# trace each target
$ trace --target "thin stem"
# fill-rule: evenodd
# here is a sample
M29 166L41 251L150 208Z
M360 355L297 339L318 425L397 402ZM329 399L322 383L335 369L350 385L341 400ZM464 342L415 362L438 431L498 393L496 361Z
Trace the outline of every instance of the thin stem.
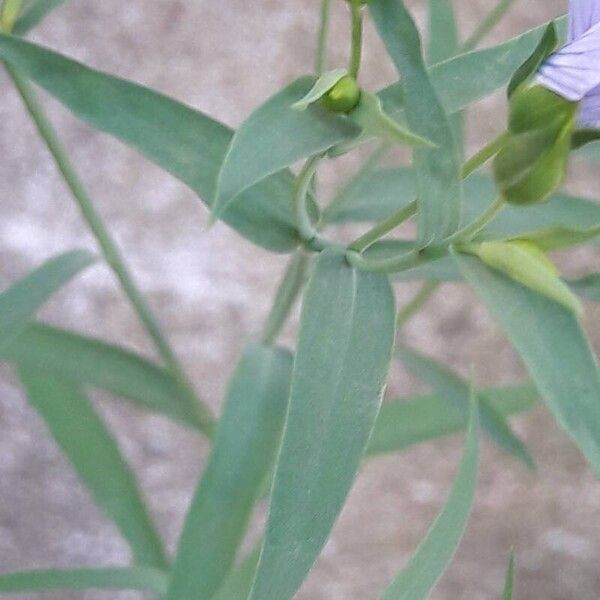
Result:
M493 220L506 205L504 198L500 195L488 208L488 209L472 222L445 240L445 244L468 242L481 231Z
M363 23L362 20L362 6L359 0L351 0L351 18L352 22L351 29L351 49L349 69L349 74L355 79L357 79L360 67L362 52Z
M311 183L323 155L317 155L308 159L296 178L294 196L294 209L298 231L302 239L309 244L314 240L318 238L318 232L313 223L308 212L307 203L307 198Z
M116 245L82 184L56 134L28 82L9 64L4 64L39 132L78 205L83 216L95 237L105 259L115 274L140 319L154 343L160 355L182 388L193 401L197 409L198 426L209 436L214 423L208 408L199 401L181 368L174 353L162 332L159 325L135 283L124 262Z
M368 231L352 243L349 247L350 250L361 253L368 248L388 233L416 214L418 206L416 200L414 200Z
M461 174L463 179L465 179L475 171L482 166L497 154L502 148L508 136L506 131L495 138L472 157L464 163Z
M304 282L308 261L308 257L304 251L298 250L293 256L279 285L272 308L266 321L261 339L263 344L270 345L275 342L289 314L293 307Z
M403 326L424 307L439 286L439 281L429 281L424 284L411 301L404 306L398 313L397 318L397 329L399 330Z
M461 53L469 52L475 48L483 38L485 38L502 18L512 5L515 0L499 0L498 2L486 16L473 33L468 38L460 48Z
M327 62L327 53L328 39L331 17L331 0L322 0L320 22L317 45L316 62L315 64L316 74L320 76L325 71Z

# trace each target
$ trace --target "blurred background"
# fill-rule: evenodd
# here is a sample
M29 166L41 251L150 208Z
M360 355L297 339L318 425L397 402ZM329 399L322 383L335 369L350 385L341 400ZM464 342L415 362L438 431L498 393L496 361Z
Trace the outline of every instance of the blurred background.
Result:
M201 395L218 413L226 383L243 345L260 331L286 260L251 245L221 223L207 231L207 213L191 191L122 144L85 126L43 93L43 99L82 176ZM103 0L72 0L54 12L30 38L93 66L163 91L235 127L252 109L291 79L312 70L319 1L245 0ZM580 455L542 407L514 421L515 430L526 440L540 468L533 474L485 442L477 500L467 533L453 564L432 596L433 600L485 600L499 598L509 549L515 545L518 557L517 596L521 600L596 600L600 595L600 485ZM22 393L10 368L0 366L0 572L37 567L124 565L130 556L115 529L93 504ZM368 462L358 480L333 536L299 595L299 600L372 600L404 563L443 504L461 454L462 438L457 436ZM0 290L58 251L94 245L68 193L4 73L0 72L0 198ZM170 550L174 550L182 520L209 450L207 443L161 417L150 415L106 394L95 393L93 400L116 434L123 451L135 469L151 509ZM447 284L407 328L406 340L467 376L473 369L480 384L501 384L525 379L524 371L499 329L465 287ZM151 346L107 268L96 266L54 298L40 315L49 322L117 342L152 356ZM498 42L566 11L566 0L516 0L509 14L483 44ZM469 153L503 129L506 116L501 92L470 111L467 140ZM368 24L362 82L372 89L397 78ZM330 67L346 63L348 18L345 2L336 1ZM593 197L598 192L598 170L575 162L568 181L570 191ZM598 266L600 253L597 248L573 251L559 259L567 274L578 275ZM455 0L464 37L495 2L490 0ZM387 398L407 397L426 389L394 364ZM324 196L330 195L337 180L357 165L353 158L327 165L322 177ZM59 599L136 599L139 593L87 592L47 595ZM590 305L585 318L597 351L600 347L600 309ZM425 22L425 0L408 2L420 24ZM399 301L410 298L416 289L406 284L397 289ZM282 340L293 343L297 311Z

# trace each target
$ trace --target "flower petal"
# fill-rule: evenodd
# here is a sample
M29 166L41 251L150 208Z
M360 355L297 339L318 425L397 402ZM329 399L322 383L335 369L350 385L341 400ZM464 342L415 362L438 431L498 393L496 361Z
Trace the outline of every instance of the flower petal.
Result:
M584 98L581 103L578 118L578 122L582 127L600 128L600 86L598 86Z
M579 39L594 25L600 22L600 2L597 0L570 0L569 21L569 42Z
M538 73L537 79L538 83L571 101L580 101L589 93L600 85L600 21L584 33L581 37L568 44L562 49L548 58ZM595 5L600 13L600 2L596 0ZM585 1L581 5L589 3Z

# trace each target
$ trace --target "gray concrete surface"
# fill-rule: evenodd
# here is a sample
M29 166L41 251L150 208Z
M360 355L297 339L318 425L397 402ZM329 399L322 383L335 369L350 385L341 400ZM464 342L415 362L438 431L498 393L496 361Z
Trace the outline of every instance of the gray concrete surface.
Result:
M255 248L222 225L206 230L207 215L190 191L124 146L76 121L52 100L43 97L79 169L201 394L218 411L228 375L245 341L258 332L285 260ZM73 0L58 11L31 37L100 68L157 88L233 125L282 84L311 68L318 3L274 0L120 1ZM518 554L517 600L596 600L600 595L600 486L578 453L542 409L516 421L515 428L527 440L540 467L534 476L486 443L476 504L464 543L433 596L433 600L485 600L499 598L508 550L514 544ZM37 567L125 564L130 554L112 526L97 510L26 401L8 367L2 367L0 385L0 572ZM462 439L457 437L370 462L360 476L329 544L298 597L302 600L372 600L410 554L443 503L460 456ZM3 200L0 227L0 288L59 250L94 245L4 74L0 74L0 195ZM207 444L162 418L145 414L107 395L95 394L95 401L117 434L122 449L135 468L153 514L170 549L174 548L182 519L208 451ZM408 327L407 339L466 374L473 366L481 383L505 383L524 376L519 363L498 328L466 289L448 285ZM58 295L43 311L44 319L153 354L142 331L107 270L97 266ZM528 28L565 10L564 0L518 2L487 44ZM470 150L502 128L504 110L501 96L482 102L469 122ZM368 26L364 82L373 86L393 79L393 70ZM598 183L597 171L575 164L569 184L573 190L593 195ZM458 0L462 31L467 33L492 0ZM337 5L331 65L345 61L345 7ZM565 268L576 275L598 264L599 252L587 250L563 258ZM408 396L422 388L396 365L387 396ZM138 593L90 593L49 594L48 599L138 599ZM598 349L600 310L590 307L586 322ZM327 191L350 163L328 167L324 180ZM422 22L426 2L409 3ZM412 287L398 288L398 298L409 298ZM293 338L294 322L284 335L288 344Z

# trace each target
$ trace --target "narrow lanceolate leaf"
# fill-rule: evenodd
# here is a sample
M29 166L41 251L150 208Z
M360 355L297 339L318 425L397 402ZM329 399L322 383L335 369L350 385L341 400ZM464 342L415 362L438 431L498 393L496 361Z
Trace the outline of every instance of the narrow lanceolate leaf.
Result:
M97 257L86 251L72 251L58 256L49 260L41 266L0 294L0 348L6 347L27 324L27 323L50 297L79 273L95 261Z
M502 327L521 357L540 393L557 421L579 447L594 469L600 474L600 370L597 359L579 323L573 313L555 302L536 293L487 267L475 258L457 255L457 260L463 274L490 312Z
M407 122L413 132L434 142L438 147L431 149L415 149L414 156L419 202L418 225L418 239L421 247L443 239L458 229L461 219L462 191L459 154L450 123L427 72L421 52L421 44L418 31L402 0L371 0L369 7L379 33L394 63L402 78Z
M404 365L417 377L428 384L444 399L455 406L466 415L468 411L468 401L470 393L470 386L453 372L432 359L407 348L398 348L398 354ZM526 446L512 431L505 418L483 397L478 396L481 425L491 439L504 450L521 461L530 469L535 469L535 464Z
M125 349L99 340L42 324L28 324L11 343L0 349L0 359L9 361L32 371L44 371L57 378L75 381L86 387L90 386L105 390L134 402L141 407L176 420L189 427L201 429L194 401L186 395L167 370L154 364L141 356Z
M0 575L0 593L15 593L42 592L95 589L130 590L148 591L157 594L164 594L167 582L167 573L157 569L141 567L133 568L102 568L94 569L88 568L64 570L55 569L27 571Z
M576 280L572 280L567 282L571 290L578 294L585 299L591 300L595 302L600 302L600 274L592 274Z
M428 54L427 52L428 63L433 65L451 57L457 52L458 46L458 35L457 26L453 2L455 0L429 0L429 27Z
M547 28L546 24L493 47L458 55L435 65L430 70L431 80L445 110L449 114L459 111L506 86L517 69L531 54L538 44ZM396 83L378 92L383 102L385 111L395 117L404 107L404 100L401 83ZM566 39L566 17L554 21L561 40Z
M66 0L33 0L26 8L15 24L13 30L16 35L24 35L36 26L52 11L56 8L65 3Z
M258 543L242 561L228 576L223 585L215 596L213 600L235 600L246 599L250 592L260 554L262 543Z
M382 276L358 272L349 267L342 253L334 249L321 252L304 300L297 351L293 370L290 403L274 480L265 541L250 599L255 600L288 600L293 597L324 545L356 475L378 412L391 356L394 334L394 300L388 281Z
M449 404L448 399L438 394L406 400L398 400L384 403L380 412L367 450L370 456L404 450L416 444L428 441L433 441L439 438L466 430L468 423L468 416L465 411L453 404ZM535 406L539 395L532 385L522 385L477 391L478 397L492 407L497 414L504 418L527 411ZM468 404L468 395L464 397L464 402Z
M534 244L543 251L547 252L561 249L583 244L600 237L600 224L596 226L578 229L561 226L557 226L536 231L528 232L519 235L516 239L528 241Z
M463 535L474 498L477 478L478 462L478 414L476 402L472 400L469 425L463 458L448 499L444 508L411 558L407 566L399 574L381 597L381 600L425 600L434 586L449 564Z
M316 78L307 76L293 82L262 105L242 124L233 137L220 171L216 195L212 208L213 217L219 216L233 199L250 186L303 158L322 152L341 142L351 140L359 135L360 128L344 117L329 111L318 102L307 106L305 110L296 110L291 106L306 95L314 85Z
M503 593L502 600L512 600L513 596L514 580L514 573L515 561L514 550L510 556L509 563L506 575L505 584Z
M44 48L4 34L0 34L0 58L9 62L23 74L45 89L65 105L77 116L96 128L114 136L130 145L193 189L208 205L214 198L218 174L233 134L227 127L199 112L170 98L128 81L110 76ZM298 242L291 202L293 177L290 172L281 172L250 188L236 199L223 215L223 220L251 241L272 251L287 252L294 248Z
M159 538L152 524L137 488L133 475L122 457L114 440L104 424L94 411L88 399L77 384L56 378L42 371L24 368L19 368L19 374L30 401L44 420L53 436L93 496L96 502L114 522L131 547L134 557L139 564L160 568L166 568L166 561Z
M187 516L180 542L166 600L181 600L212 599L220 588L233 564L238 547L245 534L247 523L263 482L273 461L279 443L288 400L293 356L289 352L272 347L252 345L245 352L230 383L224 410L216 435L211 458L202 478Z

